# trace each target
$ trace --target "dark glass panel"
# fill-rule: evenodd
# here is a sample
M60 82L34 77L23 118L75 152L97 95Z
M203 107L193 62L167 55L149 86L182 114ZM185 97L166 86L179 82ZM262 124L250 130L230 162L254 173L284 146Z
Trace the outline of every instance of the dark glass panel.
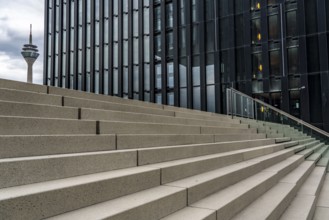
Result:
M287 27L286 25L287 31L287 36L288 36L292 37L297 35L297 11L290 11L286 13L287 17Z
M288 74L296 74L298 71L298 49L297 47L295 48L289 48L288 51Z
M276 51L271 51L269 52L270 58L270 75L273 76L280 76L280 63L281 65L280 58L280 51L278 50L274 50Z
M275 40L279 38L279 33L280 27L278 17L278 15L272 15L268 17L268 21L269 35L269 40Z

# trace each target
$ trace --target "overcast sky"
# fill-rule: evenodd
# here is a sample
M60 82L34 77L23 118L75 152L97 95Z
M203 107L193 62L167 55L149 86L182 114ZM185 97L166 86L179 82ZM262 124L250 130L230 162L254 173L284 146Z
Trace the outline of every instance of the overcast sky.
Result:
M33 26L33 44L37 44L40 54L38 59L34 65L34 72L33 79L34 83L42 84L43 72L43 50L44 8L44 0L0 0L0 78L15 80L26 82L27 72L27 64L21 55L21 51L24 44L28 43L29 31L30 22Z

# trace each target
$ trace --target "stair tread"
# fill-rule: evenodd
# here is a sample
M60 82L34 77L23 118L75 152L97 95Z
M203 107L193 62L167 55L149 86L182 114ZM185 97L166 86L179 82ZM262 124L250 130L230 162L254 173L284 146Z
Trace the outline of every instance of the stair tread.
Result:
M190 219L197 220L216 220L216 212L213 210L204 209L192 207L186 207L166 217L161 219L162 220L192 220Z
M55 220L62 220L69 219L67 220L76 219L104 219L107 217L114 216L133 208L136 208L144 204L147 204L165 197L176 194L181 194L185 196L185 190L180 188L165 186L159 186L154 188L146 190L129 195L112 200L87 207L66 213L54 217L48 218ZM156 216L157 212L152 213ZM157 216L158 218L165 216Z
M12 158L8 158L0 159L0 163L4 163L17 162L24 161L39 160L56 159L72 157L95 156L93 155L117 154L127 153L136 152L136 150L111 150L110 151L106 151L86 152L76 153L58 154L52 155L32 156L22 157Z

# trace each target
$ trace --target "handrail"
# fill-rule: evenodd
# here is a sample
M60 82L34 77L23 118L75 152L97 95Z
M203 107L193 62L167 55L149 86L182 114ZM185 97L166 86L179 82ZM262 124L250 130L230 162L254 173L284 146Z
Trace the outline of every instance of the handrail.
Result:
M306 122L291 115L281 110L266 103L258 99L253 99L257 102L279 113L289 118L290 119L295 121L304 126L316 131L317 132L322 134L323 135L327 136L329 139L329 133L318 128Z
M283 111L277 108L262 101L258 99L254 98L239 91L233 88L228 88L237 93L241 95L249 98L260 104L261 104L287 117L292 120L297 122L297 123L301 124L306 127L310 128L310 129L315 131L329 138L329 133L314 126L302 120L291 115L290 114Z

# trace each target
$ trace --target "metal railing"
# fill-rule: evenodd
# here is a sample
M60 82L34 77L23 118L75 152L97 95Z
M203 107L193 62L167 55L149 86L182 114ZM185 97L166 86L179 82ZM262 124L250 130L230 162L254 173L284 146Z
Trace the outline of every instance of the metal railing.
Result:
M302 132L328 144L329 144L329 133L314 126L281 110L266 103L260 100L251 97L232 88L228 88L226 92L226 98L227 114L232 116L232 117L236 116L246 118L272 123L278 123L284 125L288 125ZM284 129L284 126L281 128Z

